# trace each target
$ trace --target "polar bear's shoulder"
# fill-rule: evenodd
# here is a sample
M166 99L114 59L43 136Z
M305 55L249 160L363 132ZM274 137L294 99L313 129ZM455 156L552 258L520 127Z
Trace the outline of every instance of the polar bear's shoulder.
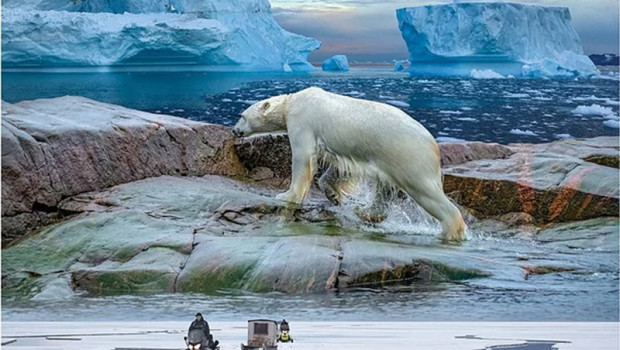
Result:
M313 86L302 90L301 90L295 94L300 95L310 95L325 94L329 94L328 92L321 88L319 87Z

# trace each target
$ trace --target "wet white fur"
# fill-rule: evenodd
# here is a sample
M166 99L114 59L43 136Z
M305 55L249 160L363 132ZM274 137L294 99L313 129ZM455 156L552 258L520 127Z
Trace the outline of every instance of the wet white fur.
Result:
M242 131L246 137L256 133L275 132L288 132L293 155L292 180L290 190L277 196L278 199L301 204L307 196L318 161L325 161L337 169L338 173L358 177L365 177L399 188L409 195L430 214L442 223L444 239L453 240L464 239L465 224L459 211L448 199L443 192L439 147L430 133L419 123L398 108L385 104L333 94L316 87L312 87L293 94L273 97L255 104L242 113L242 117L235 127L236 131Z

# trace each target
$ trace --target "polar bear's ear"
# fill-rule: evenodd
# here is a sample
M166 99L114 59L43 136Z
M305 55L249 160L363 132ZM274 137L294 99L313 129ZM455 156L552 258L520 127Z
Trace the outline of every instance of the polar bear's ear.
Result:
M261 108L262 108L263 111L265 111L269 109L270 107L270 102L266 101L268 102L264 102Z

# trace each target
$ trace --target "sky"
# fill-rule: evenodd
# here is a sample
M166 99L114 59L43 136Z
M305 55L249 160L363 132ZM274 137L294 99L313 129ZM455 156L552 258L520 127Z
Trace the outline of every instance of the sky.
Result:
M454 2L450 0L389 0L385 1L363 0L336 0L332 1L312 0L271 0L273 14L282 27L292 32L312 37L322 41L322 48L310 55L310 62L319 62L334 54L346 54L350 60L363 62L370 61L391 61L395 59L406 59L408 54L405 44L398 29L395 10L403 7ZM581 39L586 54L601 53L618 53L619 0L515 0L514 2L547 6L567 6L571 11L573 24Z

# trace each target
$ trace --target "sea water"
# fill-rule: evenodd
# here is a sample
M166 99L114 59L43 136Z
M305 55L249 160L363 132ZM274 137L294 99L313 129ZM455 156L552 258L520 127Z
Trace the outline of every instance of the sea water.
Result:
M600 78L586 79L516 79L428 78L393 72L387 69L354 68L348 73L234 73L191 71L121 71L89 72L73 71L3 72L2 99L7 102L72 95L84 96L101 101L156 113L173 115L194 120L233 126L242 111L253 103L271 96L295 92L311 86L317 86L329 91L350 96L388 103L400 108L419 121L440 141L457 141L462 140L507 143L514 142L541 143L560 139L618 135L618 81L616 72L605 73Z

